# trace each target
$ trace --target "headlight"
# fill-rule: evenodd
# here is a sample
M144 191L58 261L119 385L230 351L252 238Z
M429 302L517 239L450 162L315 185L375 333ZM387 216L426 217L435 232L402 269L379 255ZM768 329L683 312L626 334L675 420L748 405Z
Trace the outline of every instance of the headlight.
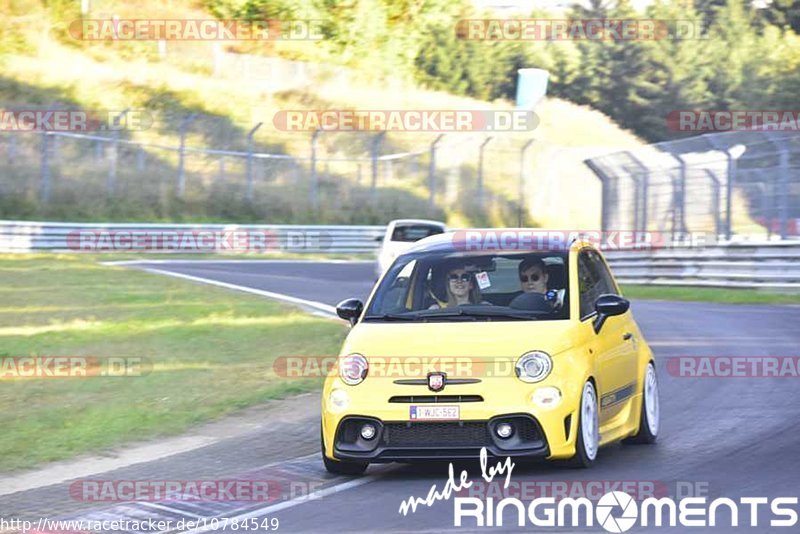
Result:
M532 383L543 381L550 373L552 368L552 361L550 357L547 353L540 351L532 351L521 356L516 363L515 369L518 378L525 382Z
M368 363L365 357L359 354L352 354L339 359L339 374L342 380L349 385L356 385L362 382L366 377L368 373Z
M335 413L343 411L349 406L349 397L346 391L339 389L334 389L329 393L328 404L328 410Z

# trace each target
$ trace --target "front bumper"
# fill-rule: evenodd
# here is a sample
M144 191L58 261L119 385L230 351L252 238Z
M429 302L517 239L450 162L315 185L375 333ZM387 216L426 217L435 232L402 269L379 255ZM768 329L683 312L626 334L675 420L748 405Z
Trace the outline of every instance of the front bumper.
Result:
M482 447L486 449L488 456L497 457L513 457L544 458L550 455L546 436L538 420L528 413L517 413L496 416L486 420L470 420L441 422L383 421L374 417L350 415L340 420L335 433L333 451L334 457L341 460L355 460L375 462L458 459L479 458ZM495 432L496 425L504 422L510 423L515 430L509 438L501 439ZM377 428L376 436L367 441L360 436L360 427L368 422Z

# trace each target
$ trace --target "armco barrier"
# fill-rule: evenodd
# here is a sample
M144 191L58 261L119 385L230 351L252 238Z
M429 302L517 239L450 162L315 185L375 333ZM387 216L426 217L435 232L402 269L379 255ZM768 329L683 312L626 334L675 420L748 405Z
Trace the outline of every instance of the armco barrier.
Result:
M618 251L605 254L620 284L680 285L684 286L738 288L760 288L774 290L800 291L800 242L777 241L761 243L733 243L702 248L671 248L649 251Z
M261 247L253 246L251 251L276 251L305 253L372 253L381 245L377 238L383 235L385 226L316 226L211 224L75 223L0 221L0 252L33 252L40 251L67 252L80 250L80 234L93 232L120 235L150 232L166 235L185 235L195 233L223 233L230 236L240 234L253 241L252 236L258 235L265 239ZM109 243L109 247L98 246L97 251L102 252L124 251L127 241L121 238L120 245ZM201 252L205 250L192 250L191 243L188 248L176 247L156 252Z
M737 242L700 248L669 248L647 251L609 251L605 254L619 282L625 284L670 285L729 288L762 288L767 290L800 291L800 241L775 241L771 242ZM381 244L376 238L383 236L384 226L309 226L287 225L179 224L124 224L29 222L22 221L0 221L0 252L72 251L67 239L72 233L84 231L151 231L178 232L198 231L215 232L242 232L259 231L269 234L272 240L269 250L316 253L375 253ZM185 252L180 249L164 252Z

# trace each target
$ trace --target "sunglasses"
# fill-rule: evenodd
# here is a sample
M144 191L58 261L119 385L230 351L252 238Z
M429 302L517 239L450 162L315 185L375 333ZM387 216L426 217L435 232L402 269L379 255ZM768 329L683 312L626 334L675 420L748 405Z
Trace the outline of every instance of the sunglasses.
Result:
M448 279L451 281L457 281L459 280L463 282L469 282L471 278L470 274L465 273L465 274L458 275L456 274L452 274L448 275Z
M523 283L527 283L529 279L529 277L531 282L538 282L542 277L541 275L537 274L533 274L529 276L527 275L520 275L520 281Z

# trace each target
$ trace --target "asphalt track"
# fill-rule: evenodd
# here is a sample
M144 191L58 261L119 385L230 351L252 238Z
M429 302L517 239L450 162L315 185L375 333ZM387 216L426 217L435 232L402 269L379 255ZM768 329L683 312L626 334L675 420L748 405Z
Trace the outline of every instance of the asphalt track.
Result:
M669 356L797 356L800 342L800 307L633 301L633 314L658 357L662 407L660 440L656 446L612 445L601 450L596 466L589 470L574 470L559 464L516 465L512 477L512 488L552 488L567 483L570 493L582 487L579 482L600 482L606 489L625 489L614 485L625 480L629 488L659 488L671 496L744 497L800 497L800 378L677 378L663 368ZM366 477L355 480L326 474L318 456L318 407L316 411L298 424L281 423L247 437L166 458L127 473L114 473L114 478L163 472L231 476L251 468L249 474L264 472L294 480L314 480L320 499L292 499L287 494L279 502L226 509L222 506L167 504L160 509L128 505L100 508L88 506L60 517L110 517L115 515L160 514L168 517L221 515L279 519L281 532L362 532L395 531L437 532L453 529L453 503L448 499L404 516L398 513L401 502L411 496L425 497L433 483L441 489L447 478L447 465L402 466L371 466ZM347 297L367 297L375 274L372 262L214 262L167 261L133 266L220 282L332 305ZM797 528L769 527L770 510L760 507L759 527L749 527L750 513L742 507L738 532L797 532ZM599 526L571 528L536 528L528 524L510 530L553 532L606 532ZM712 529L636 527L629 532L700 532ZM480 481L480 470L474 465L456 465L456 477L461 467L468 467L471 481ZM483 531L471 519L455 531ZM38 508L20 504L10 510L31 515ZM29 500L46 495L46 488L22 495ZM722 525L730 525L728 513L719 514ZM734 531L728 526L714 528L718 533ZM0 498L0 506L7 508L10 502ZM264 444L267 438L278 440L269 446ZM317 396L308 399L318 406ZM287 443L281 448L279 436Z

